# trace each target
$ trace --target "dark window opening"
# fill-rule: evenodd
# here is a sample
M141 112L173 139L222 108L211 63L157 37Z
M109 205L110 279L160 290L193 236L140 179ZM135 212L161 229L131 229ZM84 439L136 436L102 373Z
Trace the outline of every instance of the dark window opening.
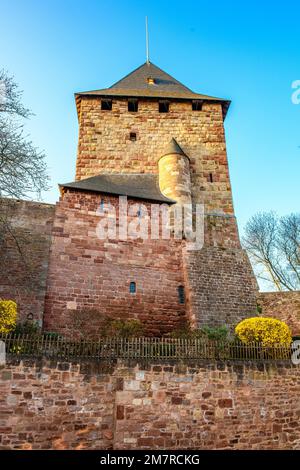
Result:
M130 132L129 139L132 141L136 141L137 139L137 134L134 132Z
M210 183L213 183L213 174L211 173L209 173L209 179Z
M101 102L101 110L112 110L112 100L108 99L102 99Z
M196 101L192 101L192 110L195 111L201 111L202 109L202 102L200 101L194 100Z
M169 102L167 101L160 101L159 104L159 112L162 113L168 113L169 111Z
M138 100L128 100L128 111L131 112L137 112L138 110Z
M102 198L100 201L100 207L99 205L100 211L102 211L104 210L104 201Z
M136 293L136 283L134 282L130 282L130 285L129 290L131 294Z
M185 295L184 286L179 286L178 289L178 296L179 302L180 304L184 304L185 302Z

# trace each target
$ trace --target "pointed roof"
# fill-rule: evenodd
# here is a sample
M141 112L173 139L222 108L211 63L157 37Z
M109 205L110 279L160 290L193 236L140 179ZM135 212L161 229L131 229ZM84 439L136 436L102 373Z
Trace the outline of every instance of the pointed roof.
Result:
M193 93L192 91L174 78L155 65L150 62L146 62L110 87L109 89L114 91L121 90L139 90L141 93L147 91L150 93L160 93L164 95L169 93L182 94L189 94ZM154 83L149 83L149 79L153 79Z
M77 102L84 96L130 97L142 98L143 97L167 99L171 98L185 100L194 100L222 102L224 117L230 104L229 100L224 99L202 94L195 93L170 75L152 63L146 62L117 82L108 88L76 93L75 96Z
M59 185L60 188L68 188L76 190L92 192L127 196L129 197L167 203L171 204L175 202L171 199L163 195L160 190L158 180L158 176L154 174L118 174L102 174L69 183Z
M172 154L177 154L185 156L188 158L188 157L179 145L177 141L176 141L173 137L165 149L165 153L161 156L164 156Z

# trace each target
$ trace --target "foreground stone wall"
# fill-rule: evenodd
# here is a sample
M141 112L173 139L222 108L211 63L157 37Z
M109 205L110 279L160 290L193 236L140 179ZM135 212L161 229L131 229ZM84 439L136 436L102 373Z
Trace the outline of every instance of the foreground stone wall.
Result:
M43 316L49 253L52 227L54 216L54 205L28 201L7 199L1 198L0 203L0 221L6 226L4 238L0 238L0 254L1 258L0 281L0 298L16 300L18 306L19 321L27 320L28 315L41 324Z
M43 360L26 360L22 362L10 360L0 371L0 449L300 449L300 368L291 364L203 363L191 365L154 364L146 366L122 363L111 365L92 363L60 363Z
M291 327L293 335L300 335L300 291L290 291L288 292L262 292L258 294L258 303L262 309L262 316L268 316L273 317L284 321Z

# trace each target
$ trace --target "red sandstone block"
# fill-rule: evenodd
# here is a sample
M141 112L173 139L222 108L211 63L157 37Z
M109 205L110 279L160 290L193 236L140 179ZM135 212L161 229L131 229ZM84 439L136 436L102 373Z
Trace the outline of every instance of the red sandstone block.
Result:
M178 405L183 403L181 402L183 401L181 397L174 397L174 395L171 399L171 403L174 404Z
M141 447L153 448L153 438L149 437L142 437L144 438L139 438L137 441L138 448Z
M221 408L232 408L233 404L233 403L232 399L219 399L218 402L218 406Z
M117 405L116 414L116 419L121 420L123 420L125 417L125 409L123 405Z

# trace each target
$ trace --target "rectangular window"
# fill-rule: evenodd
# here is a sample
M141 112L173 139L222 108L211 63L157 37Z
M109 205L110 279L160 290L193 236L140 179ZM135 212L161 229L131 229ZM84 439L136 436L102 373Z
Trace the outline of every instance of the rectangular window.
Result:
M202 102L198 100L194 100L193 102L192 100L192 110L195 111L201 111L202 109Z
M102 99L101 102L101 110L112 110L112 100L110 99Z
M138 110L138 100L136 99L132 99L128 100L128 111L131 112L137 112Z
M129 139L132 141L136 141L137 139L137 134L134 132L130 132Z
M178 299L180 304L184 304L185 302L185 295L184 286L179 286L178 289Z
M162 113L168 113L169 111L169 102L167 101L159 101L159 112Z
M130 282L129 291L131 294L137 293L136 292L136 283L134 282Z

